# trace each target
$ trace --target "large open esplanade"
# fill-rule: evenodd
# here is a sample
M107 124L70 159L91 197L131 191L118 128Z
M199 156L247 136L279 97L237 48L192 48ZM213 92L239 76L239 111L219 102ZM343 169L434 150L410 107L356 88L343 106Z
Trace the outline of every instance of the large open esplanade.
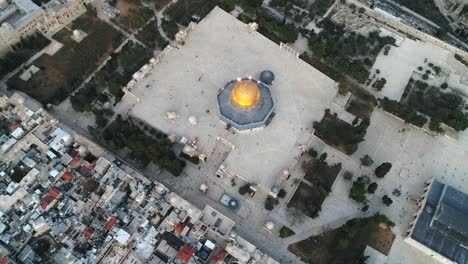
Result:
M158 64L123 97L122 102L134 102L129 108L129 114L166 133L196 141L196 149L210 157L222 144L232 147L222 166L231 175L235 175L247 181L269 189L273 186L278 175L291 168L297 161L303 149L309 145L313 131L312 125L314 121L319 121L337 93L336 82L301 60L288 49L281 47L259 33L252 27L243 23L219 8L215 8L201 21L190 29L182 44L161 56Z

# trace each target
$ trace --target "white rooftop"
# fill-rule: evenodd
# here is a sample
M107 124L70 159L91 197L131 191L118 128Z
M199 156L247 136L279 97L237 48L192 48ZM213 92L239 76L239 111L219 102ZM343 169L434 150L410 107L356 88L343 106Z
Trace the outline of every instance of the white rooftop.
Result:
M119 229L114 238L121 244L124 245L126 244L131 235L129 233L122 229Z
M132 110L132 115L143 120L168 134L172 133L192 139L198 137L199 141L198 146L200 151L209 155L217 144L217 137L224 138L235 146L224 162L229 172L234 173L251 182L255 182L269 188L273 185L277 176L291 165L300 154L299 146L308 144L312 130L312 123L321 119L325 109L330 107L330 103L336 92L336 83L331 79L285 50L256 31L250 31L247 25L219 8L215 8L189 33L184 46L172 49L161 61L146 78L139 80L131 92L141 100ZM276 105L276 115L268 126L260 130L239 134L226 131L220 120L217 102L217 92L229 81L241 77L252 76L257 79L262 70L271 70L275 75L274 83L270 86ZM175 121L171 122L163 118L166 112L177 112L180 117ZM199 123L194 127L190 126L186 120L191 116L195 116Z

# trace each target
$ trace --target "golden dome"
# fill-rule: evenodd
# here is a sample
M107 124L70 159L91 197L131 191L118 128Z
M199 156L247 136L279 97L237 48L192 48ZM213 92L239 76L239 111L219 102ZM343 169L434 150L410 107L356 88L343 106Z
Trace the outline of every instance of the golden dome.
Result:
M249 80L241 80L243 81L238 81L235 85L232 91L231 97L232 99L238 106L248 108L246 107L251 107L255 105L259 102L261 96L260 95L260 91L258 87L253 81Z

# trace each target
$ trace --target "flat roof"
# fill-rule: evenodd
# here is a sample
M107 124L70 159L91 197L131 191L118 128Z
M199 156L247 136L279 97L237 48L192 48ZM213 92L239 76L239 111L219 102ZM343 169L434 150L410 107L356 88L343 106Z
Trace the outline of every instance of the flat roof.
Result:
M248 26L216 6L189 34L184 45L173 49L161 58L160 62L147 77L139 81L131 91L140 101L131 109L131 115L144 121L168 134L172 133L192 139L198 138L198 150L210 155L217 143L217 137L223 138L235 146L224 162L229 172L236 174L248 181L258 183L268 188L273 185L277 176L295 163L301 152L300 145L308 145L313 130L312 125L313 121L319 121L330 104L337 91L335 82L330 78L257 32L249 30ZM269 87L275 101L275 116L266 128L239 134L227 131L221 120L217 100L217 94L229 81L237 78L251 76L257 79L263 70L271 70L275 75L275 80ZM173 122L166 120L163 114L173 111L179 113L179 119ZM194 128L187 121L189 116L195 116L199 122Z
M442 183L434 180L427 194L427 200L422 211L419 215L411 235L413 239L445 257L458 263L466 263L468 260L468 236L466 235L468 219L468 195Z

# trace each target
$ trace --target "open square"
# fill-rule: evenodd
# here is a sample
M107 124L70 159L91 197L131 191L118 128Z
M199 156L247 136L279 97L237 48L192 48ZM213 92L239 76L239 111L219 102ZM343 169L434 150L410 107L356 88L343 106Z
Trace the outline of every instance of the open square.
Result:
M330 104L337 91L334 81L298 58L288 50L280 47L229 14L219 8L215 9L191 30L183 46L171 50L161 58L160 64L155 67L148 77L138 81L136 85L126 97L137 97L139 101L132 109L130 115L144 121L165 133L187 138L196 142L199 151L207 154L209 159L218 139L233 147L223 164L227 173L241 178L248 182L257 183L263 188L270 189L281 174L295 164L304 147L309 144L313 130L312 125L314 121L319 121ZM271 70L275 76L274 82L269 86L275 102L275 116L265 128L239 133L226 129L226 125L222 122L218 106L217 94L229 81L250 76L256 80L263 70ZM177 119L167 120L166 113L177 113Z

